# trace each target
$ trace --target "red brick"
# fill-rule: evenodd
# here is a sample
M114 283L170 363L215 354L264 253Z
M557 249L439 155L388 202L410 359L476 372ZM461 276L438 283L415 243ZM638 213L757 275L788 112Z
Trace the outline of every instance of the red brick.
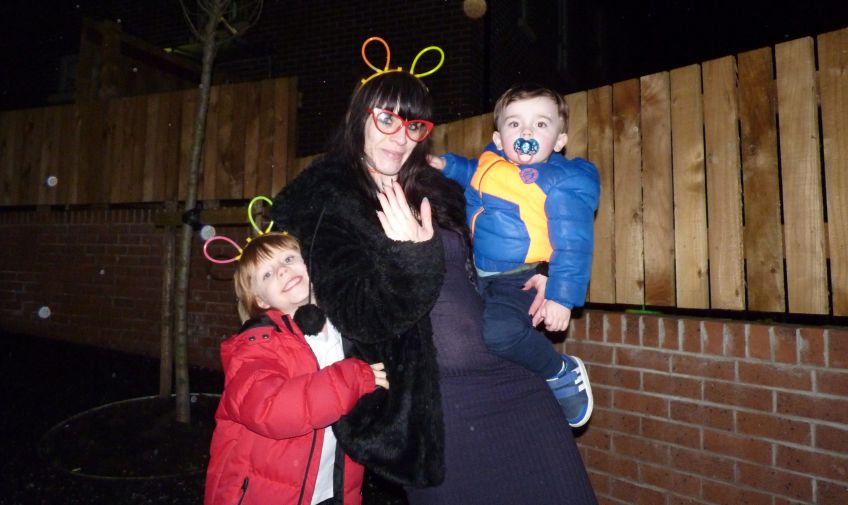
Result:
M624 413L620 411L613 411L606 408L599 410L596 405L591 421L590 429L602 429L629 434L638 433L640 429L640 416Z
M585 316L578 318L572 318L569 324L569 338L576 340L586 340L586 331Z
M606 365L613 363L613 349L605 345L588 341L575 341L573 342L566 340L565 344L565 348L568 354L579 356L586 363L591 376L591 367L594 363Z
M706 381L704 394L705 400L715 403L743 407L763 411L771 411L773 406L772 397L772 392L764 388L745 386L731 383L711 381Z
M815 396L782 392L778 392L776 409L778 413L841 424L848 424L848 399L840 398L824 398Z
M842 330L830 329L828 332L828 346L827 351L829 360L828 365L832 368L848 368L848 330Z
M729 360L715 358L686 355L673 355L671 370L674 375L691 375L708 378L722 380L735 380L736 376L734 362Z
M618 505L608 499L605 502L605 498L603 495L609 493L610 485L610 476L593 471L591 468L587 468L588 473L591 485L597 496L599 505L605 504L612 505Z
M661 345L664 349L675 350L679 350L680 346L679 342L678 321L677 319L665 318L661 318L657 321L660 328Z
M643 374L643 390L646 392L686 398L698 399L702 399L702 383L700 380L674 375L645 372Z
M667 501L666 505L705 505L708 503L691 497L686 497L675 495L671 495L667 497Z
M612 343L622 343L622 315L615 313L611 313L606 315L605 320L605 341Z
M703 436L704 440L704 450L709 451L713 453L735 457L756 463L767 464L771 463L771 452L772 444L768 442L757 440L751 437L739 436L733 435L725 432L710 430L704 430Z
M659 318L655 316L650 316L646 315L641 317L643 330L642 339L642 346L649 347L658 348L660 344L659 341Z
M797 354L796 332L796 328L785 326L775 326L773 329L775 337L775 361L780 363L795 364L798 362Z
M742 463L739 463L737 480L741 484L759 489L764 491L781 495L801 501L808 502L812 499L812 479L807 476L801 476L772 468Z
M776 461L778 467L801 473L816 475L832 480L844 481L848 472L848 455L844 454L837 456L809 450L805 450L784 446L778 446Z
M646 438L692 448L700 448L700 429L684 425L671 422L648 418L642 419L642 429L641 434Z
M823 425L815 425L815 444L816 448L838 453L848 454L848 429L844 429Z
M632 412L659 417L666 417L668 414L668 400L654 396L632 392L619 390L614 392L613 405L615 409L621 410L627 412Z
M593 429L593 426L589 426L582 434L579 439L580 445L588 448L592 448L604 450L610 450L610 434L604 430L600 429Z
M712 503L724 505L772 505L772 495L750 490L732 485L726 485L722 483L709 481L703 481L703 498Z
M670 359L669 355L664 352L638 348L628 348L620 347L616 349L616 365L628 367L657 370L658 371L668 372Z
M771 360L770 327L758 324L749 324L748 345L748 356L752 358L766 360Z
M669 447L665 444L633 436L622 434L614 434L612 437L613 449L615 453L621 455L656 464L665 465L669 464Z
M638 480L638 464L632 459L621 457L614 453L593 449L588 449L585 465L595 471L599 471L613 475L619 478L625 478L633 480Z
M820 504L845 504L848 497L848 482L846 482L844 478L839 482L831 482L820 480L817 481L816 486L816 496L813 503Z
M704 352L708 354L717 355L724 355L725 339L725 323L718 321L703 321L704 337Z
M592 384L604 384L613 387L635 390L641 389L641 380L639 371L621 368L613 366L593 365L590 374L590 380Z
M615 497L624 501L629 504L636 505L656 505L664 502L664 497L662 493L656 490L641 486L625 481L613 479L611 483L611 494Z
M604 341L604 313L600 312L592 312L587 312L586 316L588 323L588 339L595 341Z
M683 471L708 478L732 482L735 474L735 462L730 458L718 455L713 455L700 450L694 450L672 447L670 455L674 468Z
M728 409L705 405L701 403L692 403L676 401L672 401L670 405L670 418L674 420L707 427L729 431L733 429L733 412Z
M622 315L622 330L623 328L622 342L628 345L633 345L637 346L641 345L640 338L640 320L639 316L631 315Z
M824 351L824 330L820 328L800 328L799 346L800 362L804 364L819 366L824 366L825 362Z
M593 391L594 403L595 408L611 408L612 404L612 399L613 391L609 388L600 385L597 387L593 387Z
M680 323L682 327L682 350L686 352L695 353L702 353L702 348L701 334L700 327L701 321L689 319L680 319Z
M639 467L643 483L675 493L686 496L699 496L701 489L701 479L693 476L664 467L656 466L648 464L640 464Z
M804 445L810 445L812 438L812 431L810 423L795 421L782 416L744 412L740 411L736 413L737 432L742 434Z
M812 391L812 370L803 368L759 363L753 363L739 362L739 380L744 383L755 384L785 389L796 389L806 391Z
M821 393L830 394L843 397L848 396L848 372L816 370L815 372L816 378L817 392Z

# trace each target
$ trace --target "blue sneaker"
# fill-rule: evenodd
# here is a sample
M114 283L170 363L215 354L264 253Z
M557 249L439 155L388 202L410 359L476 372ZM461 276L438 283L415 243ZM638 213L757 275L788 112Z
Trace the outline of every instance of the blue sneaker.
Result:
M547 383L564 412L570 426L574 428L580 427L587 423L593 411L593 398L587 371L584 364L580 358L574 356L562 355L565 365L558 375L551 379L547 379Z

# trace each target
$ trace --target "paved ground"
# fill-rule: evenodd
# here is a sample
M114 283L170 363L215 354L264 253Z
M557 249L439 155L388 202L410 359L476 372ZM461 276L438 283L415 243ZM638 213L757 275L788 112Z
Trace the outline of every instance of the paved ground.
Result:
M0 332L0 384L2 388L2 406L0 410L0 505L25 504L89 505L112 504L202 504L203 476L162 479L94 479L72 476L45 463L39 455L38 446L45 433L63 420L92 408L117 401L156 394L158 390L158 360L55 341ZM220 372L196 369L191 372L192 392L220 393L223 381Z

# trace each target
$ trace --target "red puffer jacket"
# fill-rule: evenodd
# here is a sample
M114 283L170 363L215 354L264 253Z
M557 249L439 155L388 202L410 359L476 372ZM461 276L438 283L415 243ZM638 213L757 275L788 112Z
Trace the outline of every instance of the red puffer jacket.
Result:
M224 391L215 417L217 424L212 438L205 490L205 505L238 505L297 504L303 487L302 504L309 505L314 489L325 430L353 407L359 398L375 389L374 375L368 364L355 358L345 359L319 370L317 361L302 333L285 315L273 310L258 320L248 321L240 332L222 343L221 354L225 377ZM345 455L342 487L345 504L360 505L364 468ZM339 475L335 475L337 494Z

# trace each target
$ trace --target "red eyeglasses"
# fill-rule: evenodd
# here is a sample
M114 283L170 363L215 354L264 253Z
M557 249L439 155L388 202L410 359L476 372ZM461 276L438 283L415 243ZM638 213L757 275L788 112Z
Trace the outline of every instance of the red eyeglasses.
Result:
M409 139L415 142L420 142L426 139L434 127L433 123L429 121L416 119L414 120L405 120L392 111L380 108L367 108L368 112L371 113L376 128L382 133L386 135L391 135L395 133L403 127L406 135Z

